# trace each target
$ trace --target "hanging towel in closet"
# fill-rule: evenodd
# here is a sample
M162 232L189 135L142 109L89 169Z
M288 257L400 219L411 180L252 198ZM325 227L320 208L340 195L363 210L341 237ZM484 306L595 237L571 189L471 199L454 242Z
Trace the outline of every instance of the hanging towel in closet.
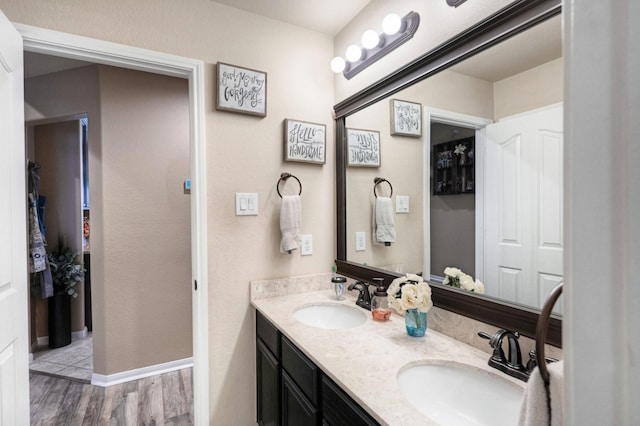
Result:
M564 361L549 363L547 366L550 378L548 393L543 380L538 368L534 369L529 377L523 398L520 414L519 426L563 426L563 390L564 378L563 373Z
M280 227L282 236L281 243L281 253L287 252L289 253L293 250L297 249L300 241L300 234L302 218L301 209L301 199L299 195L286 195L282 197L280 216Z
M387 243L394 243L396 240L396 233L394 223L394 219L393 202L391 198L387 197L377 197L375 200L374 212L375 242L382 244Z

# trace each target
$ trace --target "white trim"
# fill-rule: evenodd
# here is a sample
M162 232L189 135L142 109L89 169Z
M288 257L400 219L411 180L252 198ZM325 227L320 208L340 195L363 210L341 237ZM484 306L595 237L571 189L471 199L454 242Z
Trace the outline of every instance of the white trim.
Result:
M105 375L93 373L90 384L101 387L107 387L122 383L162 374L174 371L193 367L193 357L183 359L154 365L122 372L109 375Z
M24 49L29 51L172 76L189 79L190 111L191 197L192 278L198 282L198 292L192 286L193 324L193 352L194 416L195 424L204 425L209 423L209 372L208 311L207 214L206 163L204 83L204 61L192 59L60 32L19 24L14 24L24 40Z
M431 122L475 129L475 211L475 275L477 279L484 280L483 270L484 262L484 183L484 154L486 134L485 127L494 121L491 119L453 112L429 107L425 107L425 122L424 131L425 137L423 159L424 157L423 183L425 181L423 198L424 202L423 232L424 250L423 270L426 276L431 276L430 265L430 205L431 187L429 183L431 158Z

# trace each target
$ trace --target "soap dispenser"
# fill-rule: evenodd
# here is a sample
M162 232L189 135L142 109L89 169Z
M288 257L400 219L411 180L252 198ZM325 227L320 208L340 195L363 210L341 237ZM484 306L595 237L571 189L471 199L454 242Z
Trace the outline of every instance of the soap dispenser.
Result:
M383 278L373 278L373 281L376 288L371 304L371 309L372 315L374 320L381 321L386 321L390 319L391 314L391 310L388 304L387 294L385 290Z

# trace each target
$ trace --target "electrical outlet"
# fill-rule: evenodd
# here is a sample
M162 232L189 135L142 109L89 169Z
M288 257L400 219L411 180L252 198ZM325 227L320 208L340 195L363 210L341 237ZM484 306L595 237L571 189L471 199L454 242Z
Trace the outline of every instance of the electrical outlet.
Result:
M365 232L356 232L355 235L356 242L355 246L356 246L355 250L358 251L365 251L366 249L366 241Z
M398 195L397 197L396 195L396 213L409 213L409 196L402 196Z
M300 235L300 243L301 255L304 256L308 255L312 255L313 250L313 246L312 235L310 234Z

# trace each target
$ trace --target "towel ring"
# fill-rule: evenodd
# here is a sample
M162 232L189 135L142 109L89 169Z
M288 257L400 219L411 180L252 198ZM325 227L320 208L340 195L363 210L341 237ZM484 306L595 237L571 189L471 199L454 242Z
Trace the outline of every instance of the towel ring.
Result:
M547 366L544 347L546 339L547 330L551 312L557 300L561 294L563 289L563 284L560 283L551 291L544 305L539 317L536 328L536 352L537 364L542 378L545 384L548 385L550 378Z
M374 194L376 198L378 197L376 191L376 189L377 185L382 183L385 182L389 185L391 191L390 193L390 197L392 197L393 193L393 188L390 182L387 180L383 178L379 177L375 177L374 180Z
M277 183L276 187L278 195L282 198L282 196L279 190L279 186L282 181L286 181L288 178L293 177L298 183L300 188L299 190L299 194L297 195L301 195L302 191L302 186L300 180L295 176L289 173L283 172L285 173L281 173L280 178Z

